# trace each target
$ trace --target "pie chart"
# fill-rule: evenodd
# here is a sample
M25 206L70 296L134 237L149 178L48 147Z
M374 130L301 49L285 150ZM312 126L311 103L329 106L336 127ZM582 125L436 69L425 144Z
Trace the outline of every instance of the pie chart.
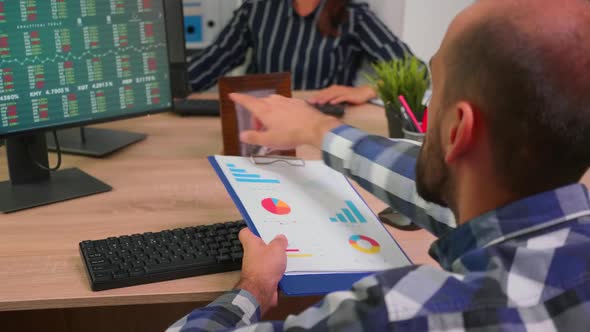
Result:
M367 236L361 235L354 235L349 238L349 244L355 249L361 252L368 254L374 254L380 252L380 247L379 243L375 240Z
M280 215L286 215L290 213L291 209L289 205L283 201L279 199L275 198L264 198L261 203L264 209L273 214Z

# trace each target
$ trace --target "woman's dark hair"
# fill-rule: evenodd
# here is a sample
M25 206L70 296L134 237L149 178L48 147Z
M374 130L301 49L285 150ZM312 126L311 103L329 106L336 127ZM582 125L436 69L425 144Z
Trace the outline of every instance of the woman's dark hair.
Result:
M317 27L319 31L323 36L330 37L335 37L339 36L339 26L348 20L348 13L347 6L351 0L327 0L320 14L319 19L317 23Z

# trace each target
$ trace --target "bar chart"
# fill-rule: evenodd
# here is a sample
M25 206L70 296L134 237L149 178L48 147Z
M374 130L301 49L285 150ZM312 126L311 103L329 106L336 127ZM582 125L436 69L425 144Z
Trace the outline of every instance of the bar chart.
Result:
M313 257L313 254L307 253L303 253L300 249L294 248L288 248L285 250L288 258L306 258Z
M345 201L346 207L342 208L340 212L336 213L336 217L331 217L330 220L331 222L336 223L340 222L341 223L366 223L367 221L366 219L359 210L353 202L349 200Z
M226 164L233 177L237 182L246 183L270 183L277 184L281 182L276 179L265 178L259 174L251 173L247 170L243 168L239 168L234 164Z

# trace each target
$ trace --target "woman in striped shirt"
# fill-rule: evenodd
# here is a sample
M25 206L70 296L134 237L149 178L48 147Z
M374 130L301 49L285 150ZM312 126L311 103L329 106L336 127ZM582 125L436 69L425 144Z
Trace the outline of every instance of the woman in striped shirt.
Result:
M218 79L229 71L245 62L247 49L253 49L252 58L246 73L291 72L293 89L298 90L316 89L320 90L310 101L316 103L363 103L377 95L370 86L352 87L363 59L371 61L388 60L401 57L411 53L407 45L397 38L369 9L367 4L346 0L246 0L217 38L200 56L192 60L189 66L189 78L193 91L202 91L214 85Z

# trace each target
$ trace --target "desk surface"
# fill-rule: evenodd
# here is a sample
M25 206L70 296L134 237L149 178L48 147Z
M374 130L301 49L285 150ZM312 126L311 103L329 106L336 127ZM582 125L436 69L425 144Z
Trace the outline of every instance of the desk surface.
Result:
M74 156L64 156L64 167L77 167L113 186L114 191L6 215L0 215L0 310L17 310L196 301L210 301L223 292L232 288L239 278L239 272L234 272L182 279L99 292L91 292L78 251L78 243L82 240L168 229L237 219L241 217L205 157L220 152L222 148L220 118L210 117L180 117L167 113L105 124L100 127L148 133L147 139L105 159L96 159ZM383 109L375 106L365 105L349 108L344 121L375 134L386 135L386 123ZM415 263L435 264L427 255L427 249L434 238L424 231L404 232L390 229L396 239ZM372 209L378 211L386 206L369 194L359 190ZM0 180L8 179L4 147L0 149ZM303 148L297 153L309 159L319 159L319 152L311 148ZM55 163L55 154L49 159Z

